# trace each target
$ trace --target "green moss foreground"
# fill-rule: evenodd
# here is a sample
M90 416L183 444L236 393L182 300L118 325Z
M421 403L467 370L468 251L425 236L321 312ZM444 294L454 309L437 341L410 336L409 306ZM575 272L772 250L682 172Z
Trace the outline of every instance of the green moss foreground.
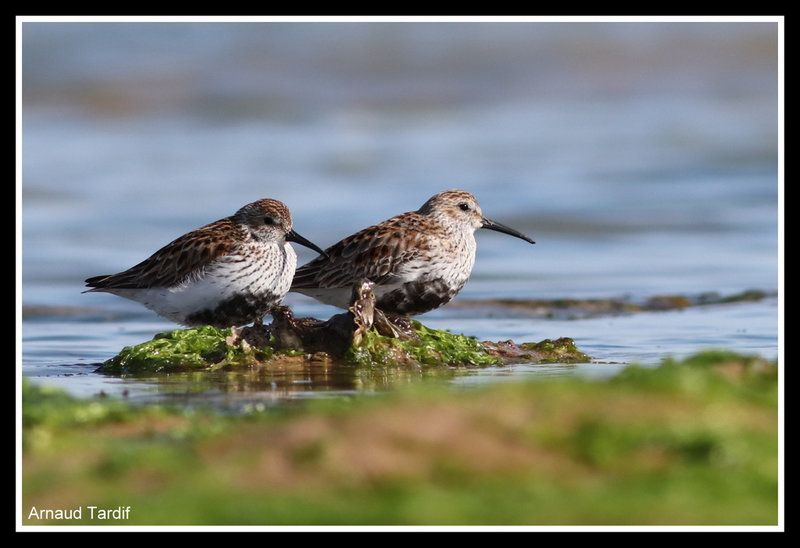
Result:
M611 379L594 380L571 377L541 377L530 382L500 383L457 390L435 383L421 383L374 397L313 400L290 408L269 408L247 415L130 404L114 398L75 399L53 390L24 383L22 397L22 522L26 525L232 525L236 526L305 525L727 525L774 526L778 523L778 365L726 352L706 352L681 362L667 360L657 368L630 366Z

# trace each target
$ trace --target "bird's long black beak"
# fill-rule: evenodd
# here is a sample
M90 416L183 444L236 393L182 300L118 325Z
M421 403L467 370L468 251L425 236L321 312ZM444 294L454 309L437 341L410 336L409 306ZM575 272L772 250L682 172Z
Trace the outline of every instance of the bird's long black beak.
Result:
M286 240L297 243L304 246L316 251L325 257L328 257L327 253L316 245L297 233L293 230L290 230L286 235Z
M482 228L488 229L504 233L524 240L532 244L536 243L531 239L523 234L511 228L496 222L484 217L483 220Z

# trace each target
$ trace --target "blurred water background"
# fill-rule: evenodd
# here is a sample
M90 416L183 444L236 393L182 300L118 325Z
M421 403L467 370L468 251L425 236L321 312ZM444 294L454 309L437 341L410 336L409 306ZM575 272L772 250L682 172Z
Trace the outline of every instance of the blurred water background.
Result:
M323 247L365 226L418 207L431 195L447 188L463 188L477 195L486 216L529 234L535 245L489 231L478 231L478 256L472 278L457 299L647 298L665 294L733 294L752 289L775 293L779 288L779 181L778 22L599 22L24 22L21 26L22 141L21 212L21 374L80 394L163 392L163 382L103 377L92 373L97 364L129 346L176 327L135 303L109 295L81 293L85 277L127 269L186 231L234 213L240 206L265 196L280 199L291 207L297 232ZM448 306L420 317L426 325L491 340L533 341L568 336L596 360L583 366L522 365L485 371L453 381L464 384L488 377L515 379L535 374L606 374L625 362L651 363L708 348L725 348L776 360L779 352L779 301L770 297L757 302L574 320L533 317L517 312ZM249 391L251 398L271 399L314 393L316 379L294 379L277 394L275 380ZM285 300L297 315L327 318L337 310L292 293ZM330 392L359 390L351 380L320 384ZM181 377L174 393L203 392ZM301 263L313 258L312 251L296 246Z

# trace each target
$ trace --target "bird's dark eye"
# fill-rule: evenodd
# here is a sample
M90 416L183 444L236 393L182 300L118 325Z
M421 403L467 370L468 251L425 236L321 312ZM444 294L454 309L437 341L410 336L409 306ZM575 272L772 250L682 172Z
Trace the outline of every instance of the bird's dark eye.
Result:
M467 211L470 209L468 204L466 203L460 203L458 207L463 211Z
M264 220L264 224L267 225L271 225L275 224L275 220L273 218L269 217L265 217Z

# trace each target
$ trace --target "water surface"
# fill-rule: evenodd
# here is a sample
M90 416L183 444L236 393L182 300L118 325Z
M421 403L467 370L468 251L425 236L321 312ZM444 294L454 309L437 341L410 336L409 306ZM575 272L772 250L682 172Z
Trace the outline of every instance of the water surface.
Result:
M644 298L664 294L733 294L753 288L774 293L779 287L777 23L394 23L166 23L23 23L21 233L22 317L22 374L81 395L111 393L176 399L176 393L243 398L255 405L318 394L368 393L383 386L341 378L221 380L213 389L194 379L179 379L172 385L97 376L92 369L124 347L174 327L140 306L109 295L81 294L85 277L128 269L174 238L264 196L280 199L291 207L297 232L323 247L367 225L420 206L432 193L461 187L477 195L487 216L531 235L537 245L479 230L477 263L471 280L458 298ZM419 318L429 326L492 340L533 341L568 336L596 360L587 365L512 366L453 378L454 384L551 374L608 374L628 362L658 363L663 357L722 347L775 359L779 348L778 300L569 321L447 307ZM286 299L297 315L329 316L337 311L294 294ZM297 247L301 263L312 258L310 250Z

